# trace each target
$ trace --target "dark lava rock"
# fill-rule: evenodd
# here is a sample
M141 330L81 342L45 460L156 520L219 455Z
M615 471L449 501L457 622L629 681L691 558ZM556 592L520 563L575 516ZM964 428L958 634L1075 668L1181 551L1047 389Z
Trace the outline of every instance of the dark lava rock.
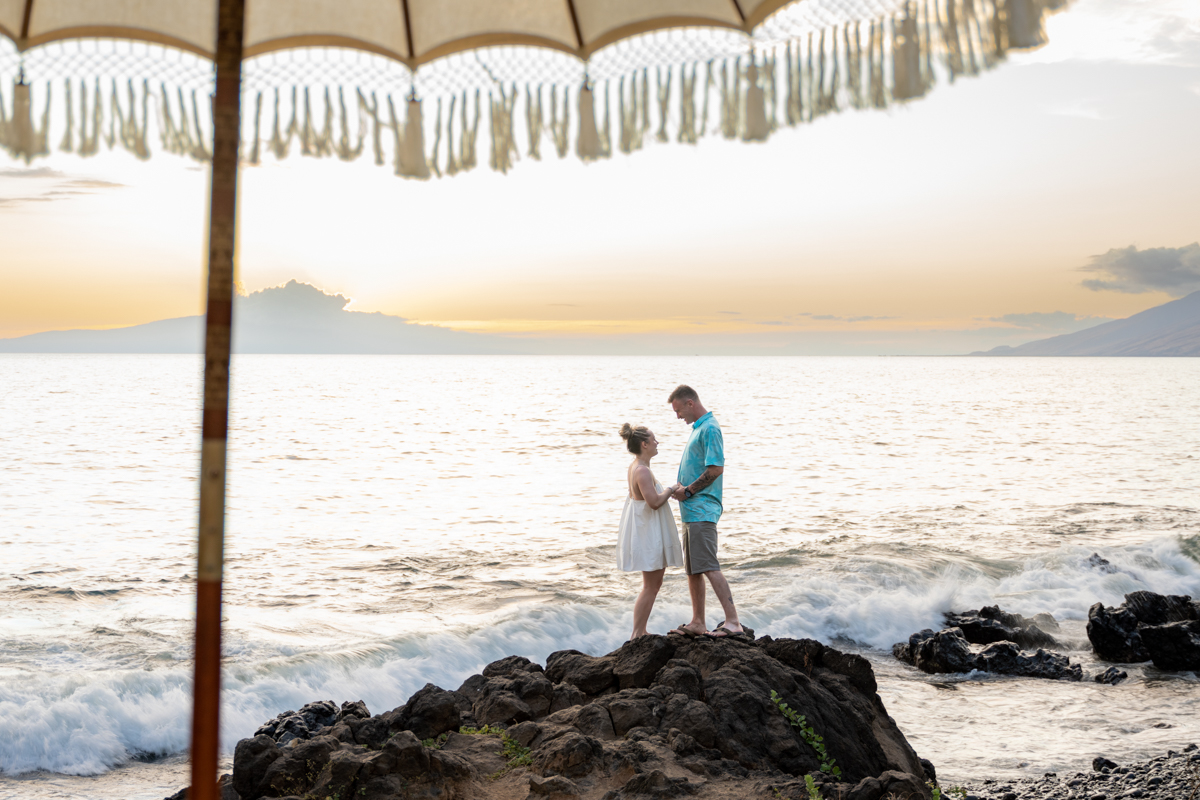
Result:
M1104 757L1096 757L1092 763L1092 767L1093 771L1099 772L1105 769L1112 770L1117 768L1119 765Z
M984 645L1004 641L1012 642L1023 648L1035 649L1061 647L1060 643L1040 626L1039 622L1058 628L1057 623L1051 615L1039 615L1033 620L1006 612L996 606L987 606L978 610L945 614L946 627L958 627L969 643Z
M675 647L668 636L646 635L632 640L613 654L612 674L616 677L620 689L641 688L648 688L659 672L674 655Z
M1200 620L1168 622L1160 625L1150 625L1142 627L1139 632L1143 643L1155 666L1163 670L1181 670L1200 671Z
M613 788L613 797L667 797L691 793L706 784L667 777L679 768L710 778L753 781L753 775L821 776L816 753L770 699L772 690L808 721L842 771L842 794L855 800L878 800L890 793L921 799L930 797L925 782L932 777L883 707L869 661L808 640L686 639L682 637L642 637L603 657L567 650L551 655L545 669L515 656L491 664L452 693L428 684L400 708L369 718L362 704L346 704L330 718L330 703L312 723L333 722L304 739L297 736L282 747L275 735L283 719L302 714L280 715L272 731L238 743L234 760L234 785L243 800L299 796L377 799L399 797L456 799L489 796L487 779L523 768L539 779L530 783L531 794L566 797L598 784ZM468 719L508 726L504 736L529 750L529 765L513 767L498 735L468 736L452 733L441 748L421 745Z
M1089 609L1087 631L1094 650L1101 659L1122 663L1142 662L1154 659L1155 654L1145 641L1143 631L1151 627L1160 627L1200 620L1200 603L1193 602L1189 596L1165 596L1146 591L1137 591L1125 595L1125 603L1110 609L1097 602ZM1150 634L1157 646L1166 648L1155 662L1161 669L1194 669L1195 667L1164 667L1158 664L1160 660L1169 663L1189 663L1186 653L1190 651L1186 634L1181 636L1175 629L1162 634Z
M1095 682L1110 685L1115 685L1128 678L1128 673L1114 666L1107 669L1102 673L1096 674L1093 679Z
M601 657L590 656L574 650L554 652L547 658L546 677L554 683L570 683L589 695L596 695L616 685L616 678L613 673L613 658L609 656Z
M294 739L310 739L323 729L332 725L339 719L339 708L331 701L318 701L304 705L299 712L285 711L258 728L255 735L268 735L282 745Z
M1022 650L1014 643L1007 641L994 642L979 652L974 651L960 629L950 628L935 633L929 629L913 634L908 642L895 645L892 652L899 659L931 674L968 672L976 670L998 674L1075 681L1082 680L1082 671L1080 665L1071 665L1069 657L1039 649L1032 653Z
M411 696L404 706L399 709L390 725L392 731L403 730L411 731L419 739L427 739L436 737L445 732L459 729L461 722L461 712L460 701L455 692L449 692L431 684L426 684L423 688Z
M655 770L636 775L628 780L615 796L623 800L635 798L672 798L696 794L699 788L692 784L685 778L670 778L660 770Z
M484 667L482 674L484 678L499 677L506 677L516 672L523 672L544 673L543 667L525 657L513 655L499 660Z

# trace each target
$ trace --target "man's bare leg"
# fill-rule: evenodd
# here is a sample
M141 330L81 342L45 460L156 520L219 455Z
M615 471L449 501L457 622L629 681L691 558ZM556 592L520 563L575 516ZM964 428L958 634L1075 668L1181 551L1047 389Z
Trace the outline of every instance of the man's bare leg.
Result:
M740 624L729 585L720 569L702 573L711 584L725 614L725 620L721 627L725 628L733 632L739 632L743 630ZM703 581L701 581L701 595L703 598ZM693 606L695 606L695 595L693 591ZM689 576L689 579L693 577L702 577L700 576Z
M692 620L682 627L690 632L698 635L707 632L705 620L705 598L706 586L703 574L688 574L687 579L693 614Z

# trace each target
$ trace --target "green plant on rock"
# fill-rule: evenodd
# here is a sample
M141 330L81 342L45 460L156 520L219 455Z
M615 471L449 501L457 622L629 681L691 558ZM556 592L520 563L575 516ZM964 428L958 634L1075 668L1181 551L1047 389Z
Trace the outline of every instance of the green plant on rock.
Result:
M822 800L820 792L816 785L814 780L810 774L805 774L804 779L805 785L809 800Z
M486 725L479 728L463 727L459 729L459 734L470 735L499 736L502 745L500 753L507 761L506 766L489 776L489 780L497 780L517 768L528 766L532 764L532 753L531 749L521 744L518 740L511 738L503 727ZM442 737L438 749L446 741Z
M789 707L775 690L771 690L770 699L778 708L791 725L798 730L802 737L818 756L820 763L820 770L835 777L840 777L841 773L840 767L836 766L835 760L828 755L822 737L808 724L805 715L799 713Z
M422 739L422 744L424 747L435 750L441 750L447 740L449 733L443 733L435 738Z
M954 797L960 800L965 800L968 791L962 786L953 786L949 787L944 790L937 784L932 781L927 781L926 785L930 788L932 800L943 800L943 797Z

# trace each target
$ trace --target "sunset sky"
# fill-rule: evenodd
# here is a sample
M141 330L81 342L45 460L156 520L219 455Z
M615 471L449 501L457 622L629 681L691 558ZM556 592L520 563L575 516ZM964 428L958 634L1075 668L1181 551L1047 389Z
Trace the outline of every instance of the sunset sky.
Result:
M1018 343L1133 314L1200 288L1200 116L1200 0L1080 0L1048 22L1050 44L979 77L936 86L927 98L884 112L848 112L777 133L765 144L730 143L711 136L695 147L670 143L586 166L574 159L523 160L506 176L487 169L425 183L401 180L371 163L293 158L243 170L240 277L248 292L296 279L354 298L350 308L473 331L546 338L556 351L647 352L714 345L747 353L954 353ZM202 301L207 172L189 161L158 153L146 163L118 150L86 160L58 153L27 167L0 154L0 338L65 328L124 326L200 312Z

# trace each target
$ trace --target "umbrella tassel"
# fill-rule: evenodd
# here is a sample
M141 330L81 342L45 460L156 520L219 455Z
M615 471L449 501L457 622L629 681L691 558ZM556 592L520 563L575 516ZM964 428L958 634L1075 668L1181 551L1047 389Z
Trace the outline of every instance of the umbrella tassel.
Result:
M481 91L476 89L474 99L474 116L470 128L466 126L467 115L466 100L466 95L464 91L463 116L463 143L460 152L464 171L472 169L477 165L476 148L478 129L481 118Z
M924 92L921 77L921 57L917 23L911 12L911 6L905 6L905 16L898 22L893 18L893 80L892 97L896 100L908 100L922 96Z
M59 145L59 150L63 152L73 152L74 148L73 136L74 122L74 113L71 83L70 78L64 80L65 98L65 128L64 135Z
M741 137L742 141L766 141L770 133L766 116L764 91L759 83L759 72L755 57L752 53L747 71L744 104L744 124Z
M91 118L91 134L86 133L88 123L87 102L87 92L86 87L81 80L81 138L79 154L85 158L98 152L100 139L100 132L103 121L101 99L99 85L97 79L94 89Z
M499 87L499 102L495 101L489 92L492 145L492 157L489 165L495 170L505 174L513 165L519 154L515 139L513 114L517 97L517 88L515 83L507 94L502 83Z
M860 31L856 22L852 36L850 23L846 23L843 29L843 34L847 63L847 88L851 104L854 108L859 109L863 108L862 85Z
M1040 0L1007 0L1006 5L1007 39L1010 48L1025 49L1039 47L1047 42L1043 24L1043 7Z
M124 127L124 118L119 103L115 79L112 81L109 99L110 115L108 130L104 138L105 143L110 151L114 148L118 139L118 130Z
M452 176L461 170L461 165L454 152L454 146L453 125L458 97L456 95L452 95L447 117L447 125L446 129L447 139L447 155L445 173L448 176ZM465 94L464 96L464 108L465 106Z
M528 155L535 160L540 160L540 144L543 127L542 98L542 87L540 83L532 94L530 88L526 84L526 119L529 142Z
M421 101L411 96L407 103L407 113L397 154L396 174L405 177L426 180L431 176L425 155L423 121Z
M429 160L429 167L432 174L442 178L442 173L438 163L440 145L442 137L442 99L438 98L436 122L435 123L435 136Z
M559 158L565 158L569 150L569 90L564 90L561 121L558 117L558 88L556 84L551 90L551 110L550 129L557 153Z
M595 160L602 157L602 149L600 137L595 118L595 109L593 91L586 81L579 90L578 101L580 122L576 148L578 157L585 162Z
M311 156L315 154L315 149L314 144L316 136L312 121L311 105L309 89L305 86L304 93L304 122L300 134L301 155L307 156Z
M324 92L324 122L323 129L315 143L318 157L325 157L334 154L334 110L328 86Z
M201 116L199 110L197 96L197 92L193 89L192 96L192 101L193 121L196 131L196 136L195 149L192 157L199 161L211 161L212 154L207 145L207 138L204 133L201 124Z
M618 87L618 114L620 126L620 136L619 147L622 153L632 153L632 128L631 113L636 117L636 100L634 100L632 109L627 109L625 102L625 79L623 75L619 80ZM636 98L636 76L634 82L634 95Z
M656 84L659 118L659 127L655 137L658 141L664 143L669 141L669 136L667 130L672 77L672 70L668 67L666 73L666 78L664 82L661 68L656 68Z
M253 141L248 158L248 163L252 165L259 165L261 162L260 147L261 139L261 120L263 100L263 94L260 90L256 95Z
M696 127L695 87L697 76L698 65L693 62L690 76L685 65L681 70L680 114L681 114L679 131L677 141L681 143L696 144L698 140Z
M710 94L715 85L715 77L713 67L713 62L710 60L706 62L706 76L703 89L703 99L700 124L699 125L699 136L705 136L708 132L709 108Z

